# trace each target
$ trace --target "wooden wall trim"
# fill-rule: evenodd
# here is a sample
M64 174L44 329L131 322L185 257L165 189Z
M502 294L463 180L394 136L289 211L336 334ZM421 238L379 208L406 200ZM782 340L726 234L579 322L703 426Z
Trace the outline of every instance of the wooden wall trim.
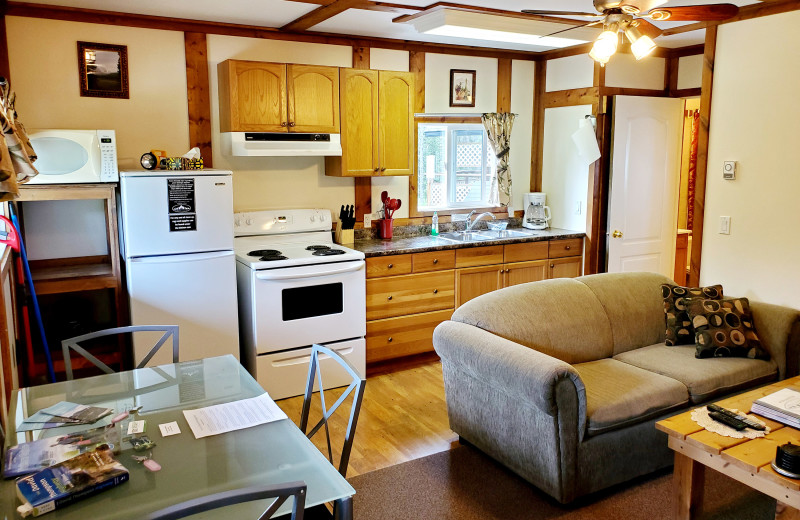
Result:
M189 131L190 147L199 147L204 164L208 168L213 167L211 116L207 48L206 33L186 32L184 34L186 65Z
M769 1L745 6L740 8L738 16L722 21L709 21L693 23L665 30L661 34L666 36L698 30L750 19L793 11L800 10L800 0L790 0L786 1Z
M0 76L10 79L10 66L9 61L7 39L6 22L7 0L0 0Z
M399 50L495 58L507 58L534 61L538 59L538 54L532 52L496 49L483 47L415 42L385 38L371 38L319 32L308 33L283 31L273 28L145 15L17 2L9 2L7 15L109 25L187 32L199 32L210 34L336 45L352 47L369 47Z
M695 45L683 47L672 49L670 49L670 58L679 58L687 56L698 55L704 54L704 44L699 44Z
M534 88L533 120L531 162L530 192L539 192L542 188L542 169L543 153L544 131L544 98L546 87L546 75L547 61L537 61L535 65Z
M355 6L364 4L364 0L336 0L332 2L321 6L297 18L281 27L282 31L304 31L322 22Z
M689 280L691 286L699 286L704 222L704 214L706 190L711 105L717 31L717 26L707 27L705 38L705 49L703 65L700 110L700 119L698 139L697 166L695 184L694 215L692 235L692 244Z
M604 131L606 125L605 98L599 95L605 86L606 68L595 62L593 73L593 86L598 89L598 95L592 105L592 113L596 118L596 134L601 152L601 159L594 162L589 168L587 202L585 210L587 230L584 247L584 274L594 274L604 270L605 264L601 265L600 258L601 245L605 236L605 229L601 224L604 215L607 211L607 201L605 197L605 189L607 185L607 170L602 167L610 154L605 151L610 148L610 143L606 142L607 135Z
M701 96L702 92L702 87L697 88L677 89L670 92L670 97L680 98L691 97L696 97Z
M354 177L354 193L355 217L358 222L363 222L365 214L372 213L372 194L371 177ZM370 68L370 47L353 47L352 62L352 68L365 70ZM344 84L340 86L344 89Z
M543 95L543 105L544 109L551 108L580 105L591 104L595 103L600 93L600 87L583 88L546 92Z
M426 52L419 52L413 51L409 53L409 70L414 76L414 86L415 90L414 105L414 113L425 113L425 86ZM418 166L416 161L414 161L413 172L409 182L409 215L411 218L424 216L424 213L419 211L417 206L418 196ZM414 130L414 142L418 143L418 126L415 121Z
M497 112L511 112L511 90L512 68L512 60L508 58L500 58L497 63L498 67L497 78Z

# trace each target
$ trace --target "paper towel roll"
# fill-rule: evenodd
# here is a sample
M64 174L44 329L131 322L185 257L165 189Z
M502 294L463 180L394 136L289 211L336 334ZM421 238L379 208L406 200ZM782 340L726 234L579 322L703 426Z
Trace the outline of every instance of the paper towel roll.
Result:
M579 156L589 165L601 157L601 153L597 141L594 129L588 119L585 119L580 122L579 129L575 132L571 136L577 148Z

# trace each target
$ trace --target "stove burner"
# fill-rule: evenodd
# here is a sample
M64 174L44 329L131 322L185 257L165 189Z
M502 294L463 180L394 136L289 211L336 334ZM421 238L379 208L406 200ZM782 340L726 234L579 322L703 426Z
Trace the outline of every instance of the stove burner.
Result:
M255 250L248 253L248 256L259 256L257 257L266 256L277 256L282 254L281 251L276 250L272 249L258 249L260 250Z
M328 248L326 249L319 249L314 251L311 255L318 256L330 256L346 254L344 250L332 249Z
M310 245L305 248L305 249L311 251L318 251L329 250L330 248L329 246L323 245Z
M287 257L282 255L277 254L279 255L269 255L263 256L258 260L263 261L272 261L283 260L287 259Z

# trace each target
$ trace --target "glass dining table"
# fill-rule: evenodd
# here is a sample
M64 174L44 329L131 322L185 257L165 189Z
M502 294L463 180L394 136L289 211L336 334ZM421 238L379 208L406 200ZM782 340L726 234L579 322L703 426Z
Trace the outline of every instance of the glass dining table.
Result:
M146 514L194 498L250 486L302 481L307 485L306 508L335 501L338 518L351 520L353 488L290 419L285 419L227 433L196 439L181 411L259 396L265 392L233 356L229 355L24 388L13 393L5 448L19 443L109 424L113 415L140 407L138 414L130 414L133 419L146 421L146 434L157 444L152 450L152 458L162 466L160 471L152 472L132 458L138 454L124 438L118 458L131 474L128 482L47 514L49 519L137 519ZM90 426L73 426L22 432L15 431L23 420L37 411L62 401L113 408L115 412ZM235 505L196 517L255 519L266 509L268 501ZM0 481L0 520L20 519L14 480ZM162 437L158 425L177 421L181 434ZM279 514L290 513L291 499L281 507Z

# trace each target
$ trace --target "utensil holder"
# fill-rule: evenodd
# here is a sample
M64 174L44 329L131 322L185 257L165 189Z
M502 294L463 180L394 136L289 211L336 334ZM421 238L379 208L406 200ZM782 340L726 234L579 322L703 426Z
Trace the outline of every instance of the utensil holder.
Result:
M342 229L342 222L338 220L334 233L334 238L336 243L344 245L345 244L354 244L354 229Z
M393 219L378 219L378 229L379 237L383 239L391 239L393 235Z

